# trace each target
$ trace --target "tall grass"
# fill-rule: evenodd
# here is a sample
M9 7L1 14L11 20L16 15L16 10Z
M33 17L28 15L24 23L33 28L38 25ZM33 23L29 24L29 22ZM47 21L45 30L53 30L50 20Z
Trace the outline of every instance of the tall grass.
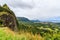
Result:
M12 31L8 28L4 27L5 28L0 28L0 40L43 40L43 38L39 35L35 34L34 36L32 33L24 32L26 33L22 32L19 34L20 33L16 33Z

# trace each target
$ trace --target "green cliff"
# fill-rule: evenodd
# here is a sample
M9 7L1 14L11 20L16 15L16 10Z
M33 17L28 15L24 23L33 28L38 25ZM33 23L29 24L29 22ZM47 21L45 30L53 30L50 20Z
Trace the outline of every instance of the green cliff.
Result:
M18 24L17 18L16 17L13 11L11 10L10 9L5 3L3 6L0 6L0 25L3 25L0 27L8 27L13 30L17 30Z

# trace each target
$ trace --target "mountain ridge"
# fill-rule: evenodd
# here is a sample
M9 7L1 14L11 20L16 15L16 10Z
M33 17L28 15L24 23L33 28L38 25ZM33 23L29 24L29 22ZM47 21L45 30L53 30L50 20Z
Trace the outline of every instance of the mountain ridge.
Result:
M60 17L54 17L43 19L35 19L31 20L25 17L17 17L20 21L24 21L27 22L25 21L37 22L49 22L60 23Z

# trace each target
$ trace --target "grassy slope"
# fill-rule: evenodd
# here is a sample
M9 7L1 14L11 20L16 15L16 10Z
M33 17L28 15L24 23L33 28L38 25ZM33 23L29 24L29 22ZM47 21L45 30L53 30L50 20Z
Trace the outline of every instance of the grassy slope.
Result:
M4 28L0 28L0 40L43 40L43 38L42 37L38 35L34 35L27 32L25 33L21 33L19 34L12 31L8 28L6 27L2 27Z

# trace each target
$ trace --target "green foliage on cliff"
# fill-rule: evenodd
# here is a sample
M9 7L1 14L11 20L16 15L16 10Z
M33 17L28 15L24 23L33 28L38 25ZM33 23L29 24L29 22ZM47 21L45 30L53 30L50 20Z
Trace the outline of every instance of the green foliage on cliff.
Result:
M12 17L11 20L13 17L14 21L13 19L12 23L13 21L17 23L15 24L17 29L19 26L19 24L16 17L14 13L7 5L7 4L2 5L4 6L0 6L0 17L3 15L10 15ZM9 19L8 16L7 18Z

